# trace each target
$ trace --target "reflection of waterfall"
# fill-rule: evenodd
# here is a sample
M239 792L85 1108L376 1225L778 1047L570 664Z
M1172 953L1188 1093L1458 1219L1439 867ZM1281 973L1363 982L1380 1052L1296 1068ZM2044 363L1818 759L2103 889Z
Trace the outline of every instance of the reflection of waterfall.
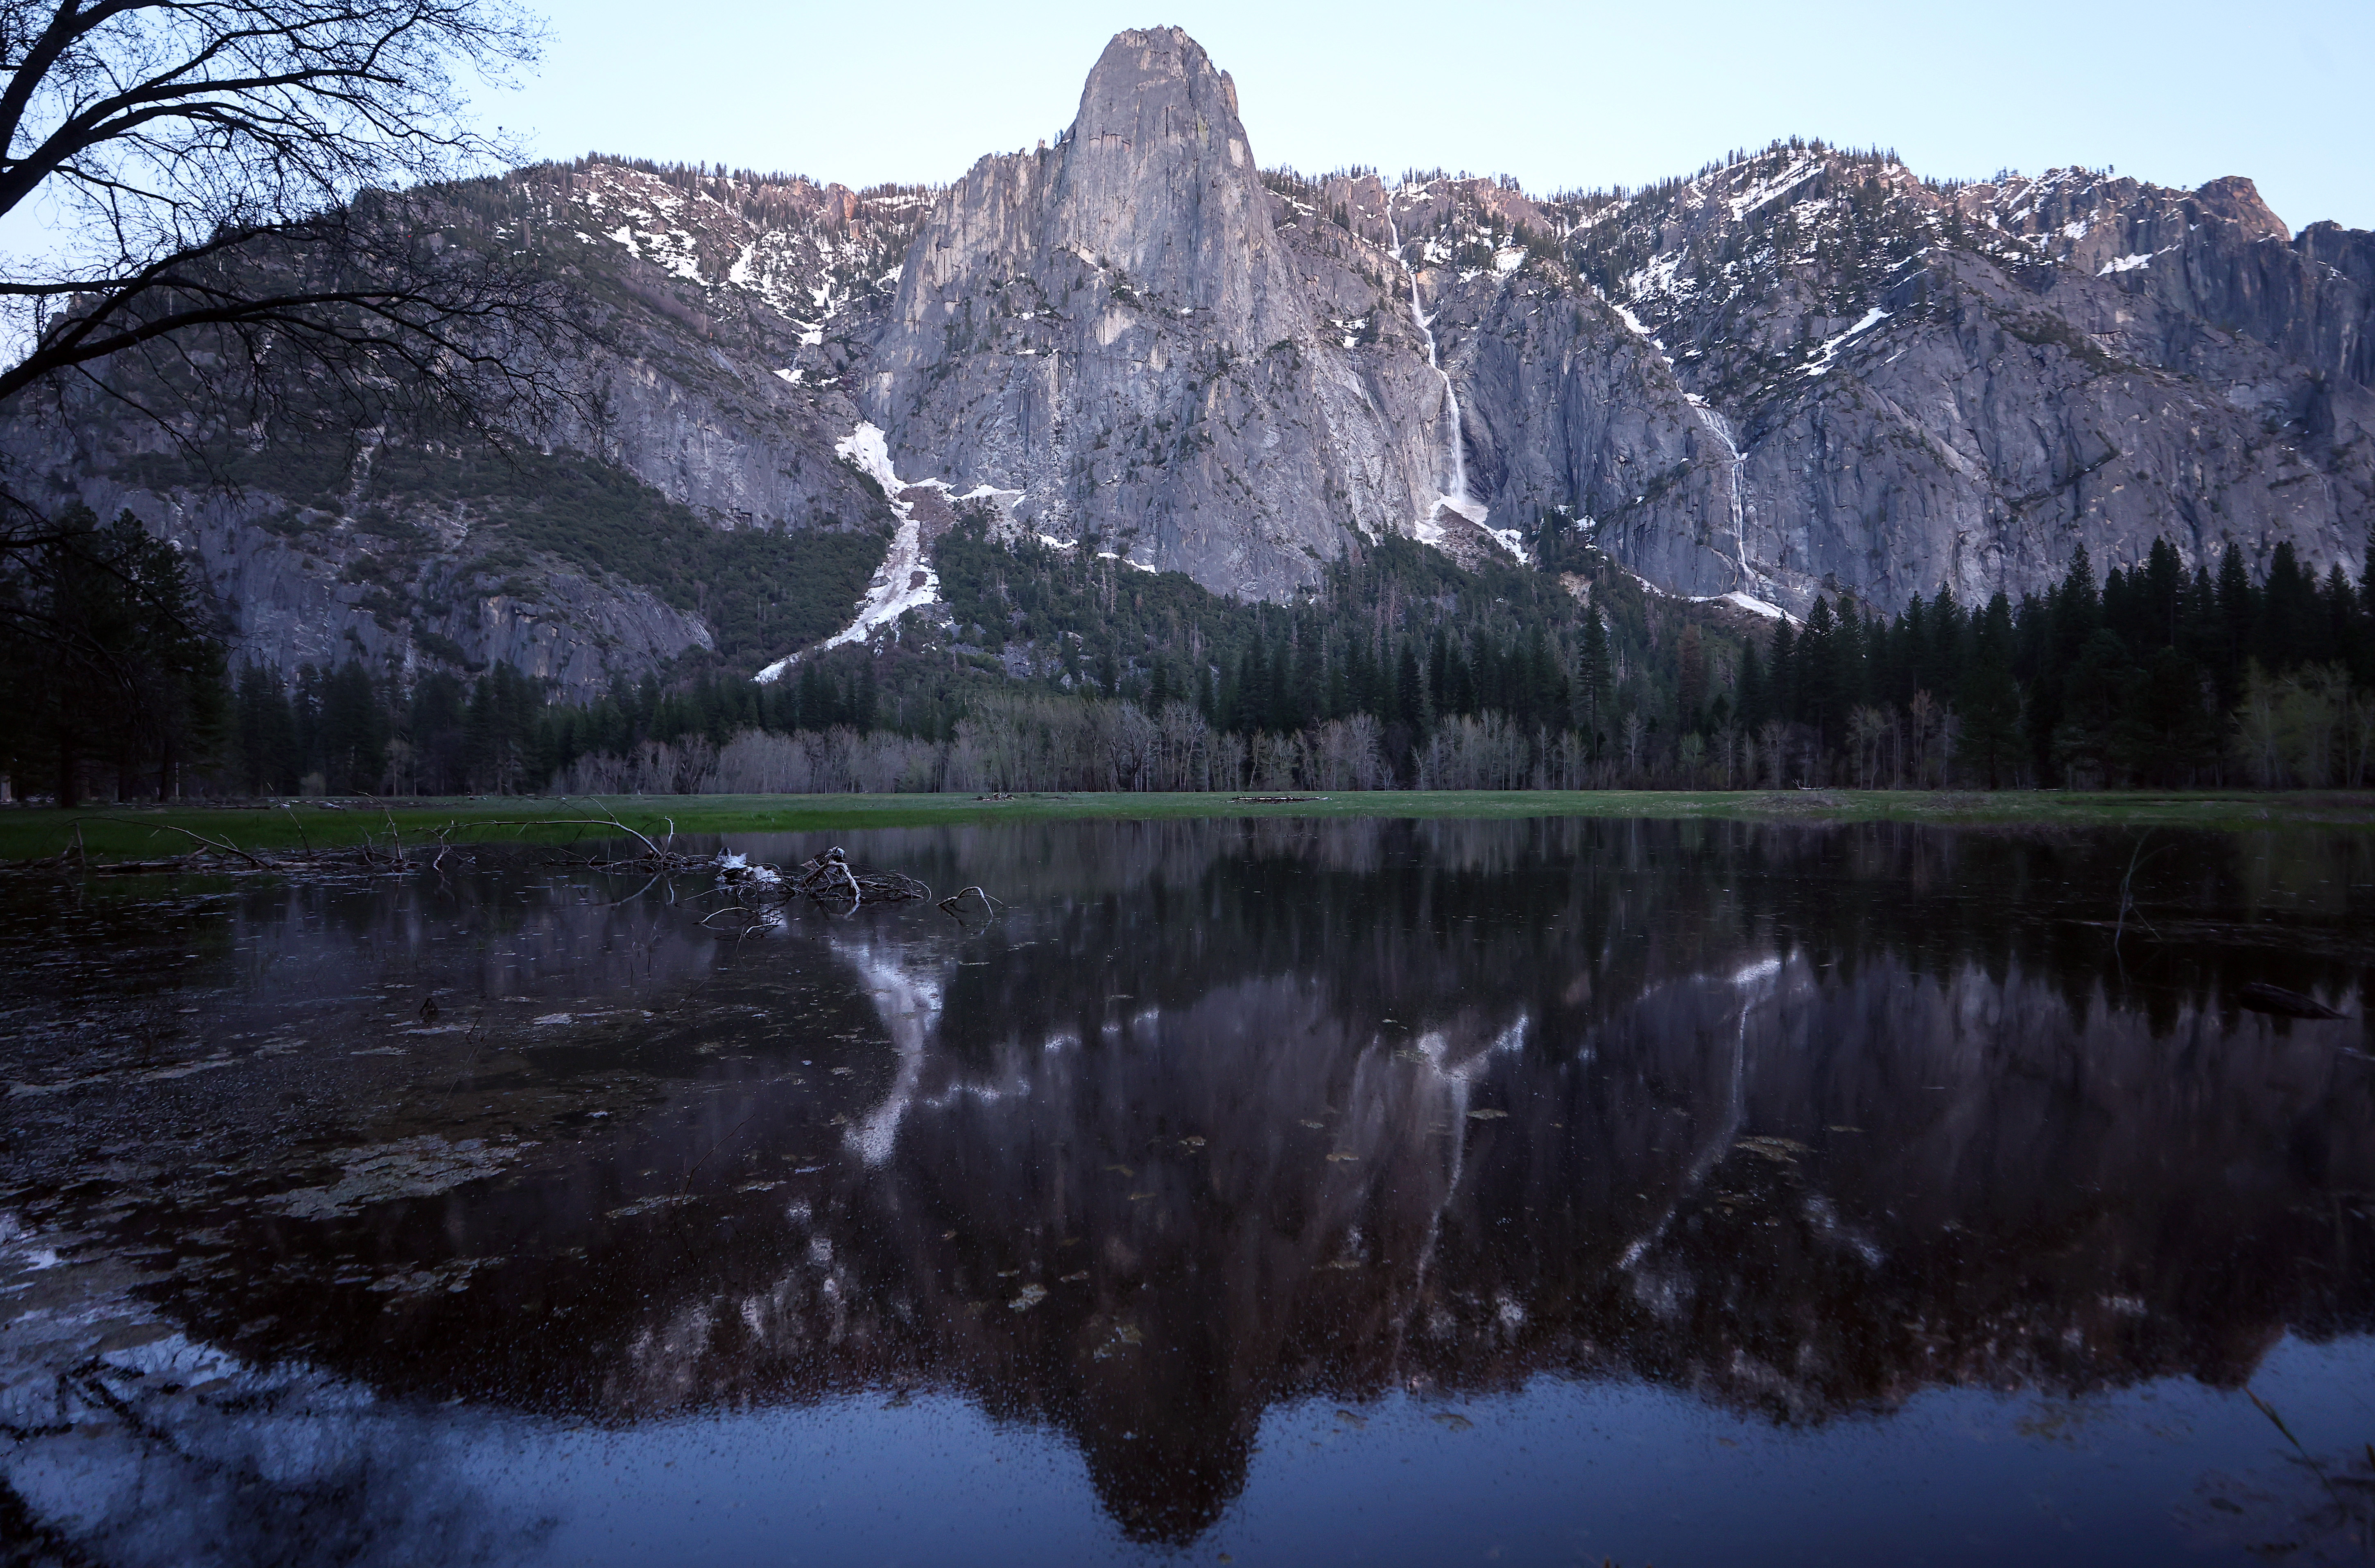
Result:
M895 1081L883 1099L867 1117L847 1126L845 1140L868 1166L880 1166L894 1148L900 1125L915 1094L928 1042L937 1030L943 995L939 982L920 976L900 963L896 949L887 955L869 942L833 944L837 951L857 970L895 1050L899 1066Z
M1446 1036L1437 1030L1421 1036L1416 1048L1425 1057L1436 1082L1449 1092L1448 1125L1459 1135L1450 1138L1450 1165L1445 1178L1442 1197L1435 1208L1426 1232L1417 1252L1412 1302L1413 1311L1424 1296L1428 1271L1436 1257L1446 1215L1459 1192L1466 1163L1471 1091L1474 1081L1466 1068L1455 1069L1447 1066L1448 1048ZM1507 1040L1522 1042L1529 1020L1523 1012L1488 1049L1499 1050ZM1397 1324L1398 1334L1407 1335L1409 1325L1407 1313Z
M1630 1270L1662 1236L1685 1200L1695 1197L1709 1172L1731 1151L1745 1110L1745 1069L1749 1020L1756 1003L1770 999L1783 965L1779 958L1771 958L1745 966L1731 978L1741 996L1725 1114L1711 1137L1705 1138L1683 1179L1649 1229L1629 1244L1619 1257L1618 1267Z
M1412 314L1425 345L1428 364L1441 380L1453 427L1450 444L1452 463L1452 487L1424 512L1417 524L1418 538L1431 544L1439 542L1443 535L1435 515L1438 507L1447 507L1471 522L1481 524L1487 514L1487 508L1469 497L1465 468L1464 432L1459 407L1451 379L1438 363L1436 341L1431 328L1431 319L1422 307L1416 276L1404 255L1388 198L1385 205L1389 235L1396 258L1403 266L1410 284Z

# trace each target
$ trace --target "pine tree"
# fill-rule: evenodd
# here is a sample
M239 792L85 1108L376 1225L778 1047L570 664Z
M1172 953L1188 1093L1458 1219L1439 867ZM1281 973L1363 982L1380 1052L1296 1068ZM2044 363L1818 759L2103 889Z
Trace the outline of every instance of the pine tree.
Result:
M1269 661L1260 630L1257 628L1240 662L1229 728L1250 734L1263 729L1269 721L1271 703Z
M2179 552L2168 539L2156 536L2148 554L2141 595L2142 610L2131 644L2140 649L2176 646L2187 580Z
M1960 687L1956 704L1962 722L1962 745L1965 754L1978 761L1991 790L2002 787L2017 749L2022 713L2020 695L2012 669L2014 631L2011 607L2005 594L1999 591L1979 617L1973 639L1972 659Z
M2244 563L2239 547L2230 543L2223 555L2217 577L2215 595L2218 638L2212 660L2213 674L2219 681L2221 708L2231 708L2240 694L2246 664L2251 653L2253 632L2259 619L2256 591Z
M2283 675L2317 657L2321 637L2313 582L2300 570L2291 541L2284 541L2275 548L2252 621L2251 653L2271 674Z
M1685 626L1680 640L1677 699L1681 727L1687 731L1699 728L1707 696L1707 670L1703 640L1696 623Z
M1818 595L1809 614L1803 632L1796 642L1794 653L1798 673L1796 687L1800 719L1813 727L1824 744L1829 744L1844 715L1844 707L1837 622L1827 600Z
M322 681L320 690L321 711L318 732L318 754L327 790L331 794L369 793L379 788L385 767L386 720L369 676L359 662L349 659Z
M1594 757L1603 756L1610 737L1609 732L1613 722L1613 671L1606 628L1597 607L1589 611L1584 626L1577 680L1577 713L1586 742Z
M252 660L241 668L234 701L232 783L245 794L294 793L302 769L288 694L278 673Z
M412 691L408 720L408 741L412 748L416 785L425 794L442 795L460 793L467 785L467 701L461 681L450 673L435 672L419 681ZM615 686L603 720L609 733L597 729L592 749L622 755L633 744L622 697L631 699L622 687Z
M1752 733L1773 715L1764 666L1753 642L1743 647L1737 682L1738 700L1737 713L1743 726Z
M1406 639L1401 644L1397 665L1394 718L1414 736L1424 735L1428 726L1429 714L1423 670L1417 652L1412 643Z
M1279 729L1298 730L1319 720L1326 697L1321 642L1317 625L1306 620L1298 628L1291 676L1282 684Z
M103 528L87 508L76 507L59 517L57 535L32 555L22 575L0 586L12 599L0 666L0 764L16 778L51 773L60 805L77 804L93 768L112 767L118 796L172 793L186 764L207 760L221 742L226 708L223 648L207 628L178 553L125 513Z
M1519 722L1529 730L1559 725L1569 706L1567 685L1559 658L1554 653L1542 625L1537 620L1529 627L1521 659L1524 684Z

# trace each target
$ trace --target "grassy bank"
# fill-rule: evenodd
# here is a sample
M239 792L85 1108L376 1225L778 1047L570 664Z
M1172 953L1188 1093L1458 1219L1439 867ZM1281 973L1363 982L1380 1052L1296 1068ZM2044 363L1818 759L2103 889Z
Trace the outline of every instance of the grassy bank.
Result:
M1016 819L1144 819L1255 816L1470 818L1576 816L2097 827L2182 826L2233 831L2298 823L2375 829L2375 793L1953 793L1832 791L1743 792L1349 792L1268 805L1202 794L1048 794L989 801L972 796L730 796L560 800L464 798L386 803L356 799L271 805L0 808L0 859L21 860L54 855L78 843L94 858L150 858L195 848L191 832L251 849L348 846L368 836L384 844L391 829L411 844L443 831L458 840L516 839L540 843L610 835L582 821L609 813L639 831L697 833L922 826Z

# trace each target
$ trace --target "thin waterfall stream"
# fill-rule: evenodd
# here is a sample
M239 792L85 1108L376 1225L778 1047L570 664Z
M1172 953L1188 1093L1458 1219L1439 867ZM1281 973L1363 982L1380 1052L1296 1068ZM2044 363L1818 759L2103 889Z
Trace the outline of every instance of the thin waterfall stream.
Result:
M1441 380L1451 419L1452 483L1449 490L1437 497L1436 506L1446 506L1469 521L1481 525L1488 513L1486 506L1471 499L1468 492L1462 418L1453 381L1440 365L1429 315L1423 310L1415 271L1407 261L1393 216L1390 196L1385 204L1389 237L1397 262L1402 265L1409 283L1412 314L1425 344L1427 361ZM1418 520L1417 532L1422 543L1439 543L1442 535L1431 506Z
M1735 548L1734 560L1740 574L1740 591L1752 592L1757 576L1748 563L1744 541L1744 505L1742 469L1743 459L1727 417L1694 398L1690 404L1705 427L1721 442L1727 454L1727 486L1729 516Z

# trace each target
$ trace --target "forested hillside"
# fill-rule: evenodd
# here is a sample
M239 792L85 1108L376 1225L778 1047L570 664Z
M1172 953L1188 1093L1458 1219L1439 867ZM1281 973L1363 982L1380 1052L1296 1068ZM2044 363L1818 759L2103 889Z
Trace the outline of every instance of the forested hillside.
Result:
M706 674L678 688L621 682L593 704L556 704L506 666L469 684L438 674L407 690L375 684L359 663L304 674L290 699L259 668L241 676L225 785L238 793L526 791L623 792L1258 788L2341 786L2375 781L2375 589L2335 570L2316 580L2283 552L2256 582L2239 560L2189 573L2164 541L2139 569L2097 578L2083 551L2050 592L1966 607L1945 590L1891 617L1824 598L1804 622L1777 625L1655 595L1580 548L1559 577L1511 568L1469 572L1400 540L1332 570L1323 589L1289 607L1249 606L1081 551L997 545L975 525L951 536L941 553L951 629L910 618L897 643L812 655L774 687Z

